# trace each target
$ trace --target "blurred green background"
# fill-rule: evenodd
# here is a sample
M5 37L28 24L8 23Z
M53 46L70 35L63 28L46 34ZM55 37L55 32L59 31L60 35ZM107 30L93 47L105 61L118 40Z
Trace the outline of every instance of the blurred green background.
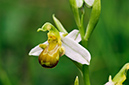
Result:
M62 23L69 33L72 29L77 28L75 23L71 9L69 4L69 0L0 0L0 85L73 85L74 80L77 74L79 75L80 81L80 85L83 85L81 78L80 73L74 64L65 56L61 57L59 62L57 66L52 69L48 69L42 68L38 62L38 57L29 57L28 54L31 48L32 48L38 44L44 42L47 38L46 32L36 32L37 28L41 27L44 23L48 21L54 24L52 18L52 14L55 14L56 16ZM110 75L114 76L120 69L125 63L129 62L129 4L129 0L102 0L102 9L100 19L89 41L89 48L88 48L91 53L92 57L90 68L90 73L91 85L102 85L108 81L108 76ZM91 10L86 10L86 14L85 18L87 22ZM127 74L127 80L125 81L125 85L129 85L129 71ZM86 22L85 25L86 27Z

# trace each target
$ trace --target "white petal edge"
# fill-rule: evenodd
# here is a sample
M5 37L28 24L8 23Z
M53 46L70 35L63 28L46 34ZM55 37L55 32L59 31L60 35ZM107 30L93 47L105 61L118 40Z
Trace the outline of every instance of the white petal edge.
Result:
M32 56L39 56L40 54L43 50L43 49L38 46L40 45L38 45L36 46L30 50L29 55ZM47 40L46 42L42 43L44 44L48 44Z
M83 3L83 0L76 0L76 3L78 8L82 7Z
M86 4L90 7L92 7L94 2L94 0L84 0Z
M91 56L88 50L83 47L72 39L68 37L64 37L63 39L62 37L62 46L64 46L66 51L65 54L66 55L68 55L66 56L73 60L77 62L82 64L86 64L89 65L90 64Z
M75 30L77 29L74 30L67 35L66 37L68 37L76 41L76 42L80 42L81 41L81 37L79 31L80 30Z

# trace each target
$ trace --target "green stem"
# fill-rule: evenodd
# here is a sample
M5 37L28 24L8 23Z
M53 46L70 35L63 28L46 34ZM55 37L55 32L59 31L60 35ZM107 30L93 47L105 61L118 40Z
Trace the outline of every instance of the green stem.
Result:
M83 38L81 43L83 47L88 48L88 41Z
M101 1L99 0L95 0L93 6L91 13L91 15L87 26L86 31L84 38L87 42L88 40L90 37L90 36L92 33L95 27L98 22L99 16L100 16L101 8Z
M70 4L74 15L74 18L78 28L79 28L79 30L82 40L82 44L86 49L88 45L88 41L84 38L85 35L83 21L84 23L84 16L85 12L83 6L81 12L82 12L81 15L81 19L80 17L79 10L76 4L76 1L74 0L70 0ZM83 74L84 84L86 85L90 85L89 72L89 66L85 65L82 65L82 66L77 63L76 62L76 66L78 66L80 70L81 70Z
M81 18L82 16L81 20L80 17L79 10L76 4L76 1L74 0L70 0L70 3L73 13L76 24L79 29L80 35L81 33L81 38L85 37L84 36L84 28L82 24L83 24L82 20L83 22L83 18L84 14L82 14Z
M85 34L84 33L84 17L85 11L83 6L81 9L81 16L80 25L80 29L78 26L81 36L82 40L83 39Z
M84 20L84 16L85 12L83 7L81 11L82 12L81 17L81 28L79 30L81 35L82 41L82 43L80 43L84 46L83 47L87 48L88 46L88 41L84 39L84 23L83 25ZM90 85L89 71L89 66L87 65L82 65L82 69L81 70L83 75L84 85Z
M101 8L101 4L100 0L95 0L93 6L91 14L90 19L88 23L87 29L85 35L82 39L82 44L86 49L88 45L88 39L90 38L91 34L93 31L98 21L100 14ZM89 66L85 65L83 65L82 68L83 77L84 81L84 85L90 85L89 72Z
M84 82L84 85L90 85L89 70L89 66L87 65L83 65L82 70Z
M90 85L89 70L89 65L85 65L85 63L82 67L83 78L84 80L84 85ZM83 39L82 40L82 44L86 49L88 46L88 41L87 41Z

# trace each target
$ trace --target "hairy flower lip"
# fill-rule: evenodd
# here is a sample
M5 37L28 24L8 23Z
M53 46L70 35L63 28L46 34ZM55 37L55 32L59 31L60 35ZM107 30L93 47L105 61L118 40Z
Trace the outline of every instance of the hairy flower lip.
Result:
M58 56L54 56L53 57L53 53L51 56L50 52L51 52L50 50L49 54L45 53L46 51L47 53L47 49L46 49L44 50L40 53L40 54L38 58L38 60L41 66L45 67L46 68L52 68L56 66L59 60L59 53ZM57 46L54 50L58 51L59 46L58 48ZM56 53L55 51L54 55ZM54 58L54 63L53 61ZM49 62L48 60L49 58ZM47 48L48 48L48 47L47 46ZM44 56L45 55L47 56ZM58 60L57 58L58 57Z
M85 64L89 65L90 64L91 56L89 52L89 51L79 44L80 40L81 42L81 37L78 30L73 30L73 31L68 34L68 35L64 37L63 34L64 33L60 33L62 44L62 46L64 46L66 51L65 54L65 55L74 61L79 62L77 63ZM29 55L38 56L39 56L39 54L44 50L42 49L38 46L37 46L32 49L31 50L29 53ZM44 44L48 44L47 40Z
M58 60L55 64L50 66L42 65L41 66L45 68L53 68L57 65L59 61ZM39 63L41 64L40 61Z

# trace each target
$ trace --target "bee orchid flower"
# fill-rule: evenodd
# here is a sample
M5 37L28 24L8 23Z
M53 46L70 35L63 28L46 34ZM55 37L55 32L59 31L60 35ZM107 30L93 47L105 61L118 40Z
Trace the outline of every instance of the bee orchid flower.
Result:
M74 61L75 61L81 64L85 64L89 65L90 64L91 56L89 52L89 51L79 44L79 43L81 40L81 38L78 30L74 30L68 34L60 32L58 32L58 31L53 25L49 23L45 23L42 27L43 28L39 28L38 31L47 31L47 30L49 31L47 35L48 35L48 40L42 44L40 44L33 48L31 50L29 53L30 56L39 56L38 59L39 59L39 63L44 67L51 68L57 65L58 62L60 57L65 54L68 57Z

